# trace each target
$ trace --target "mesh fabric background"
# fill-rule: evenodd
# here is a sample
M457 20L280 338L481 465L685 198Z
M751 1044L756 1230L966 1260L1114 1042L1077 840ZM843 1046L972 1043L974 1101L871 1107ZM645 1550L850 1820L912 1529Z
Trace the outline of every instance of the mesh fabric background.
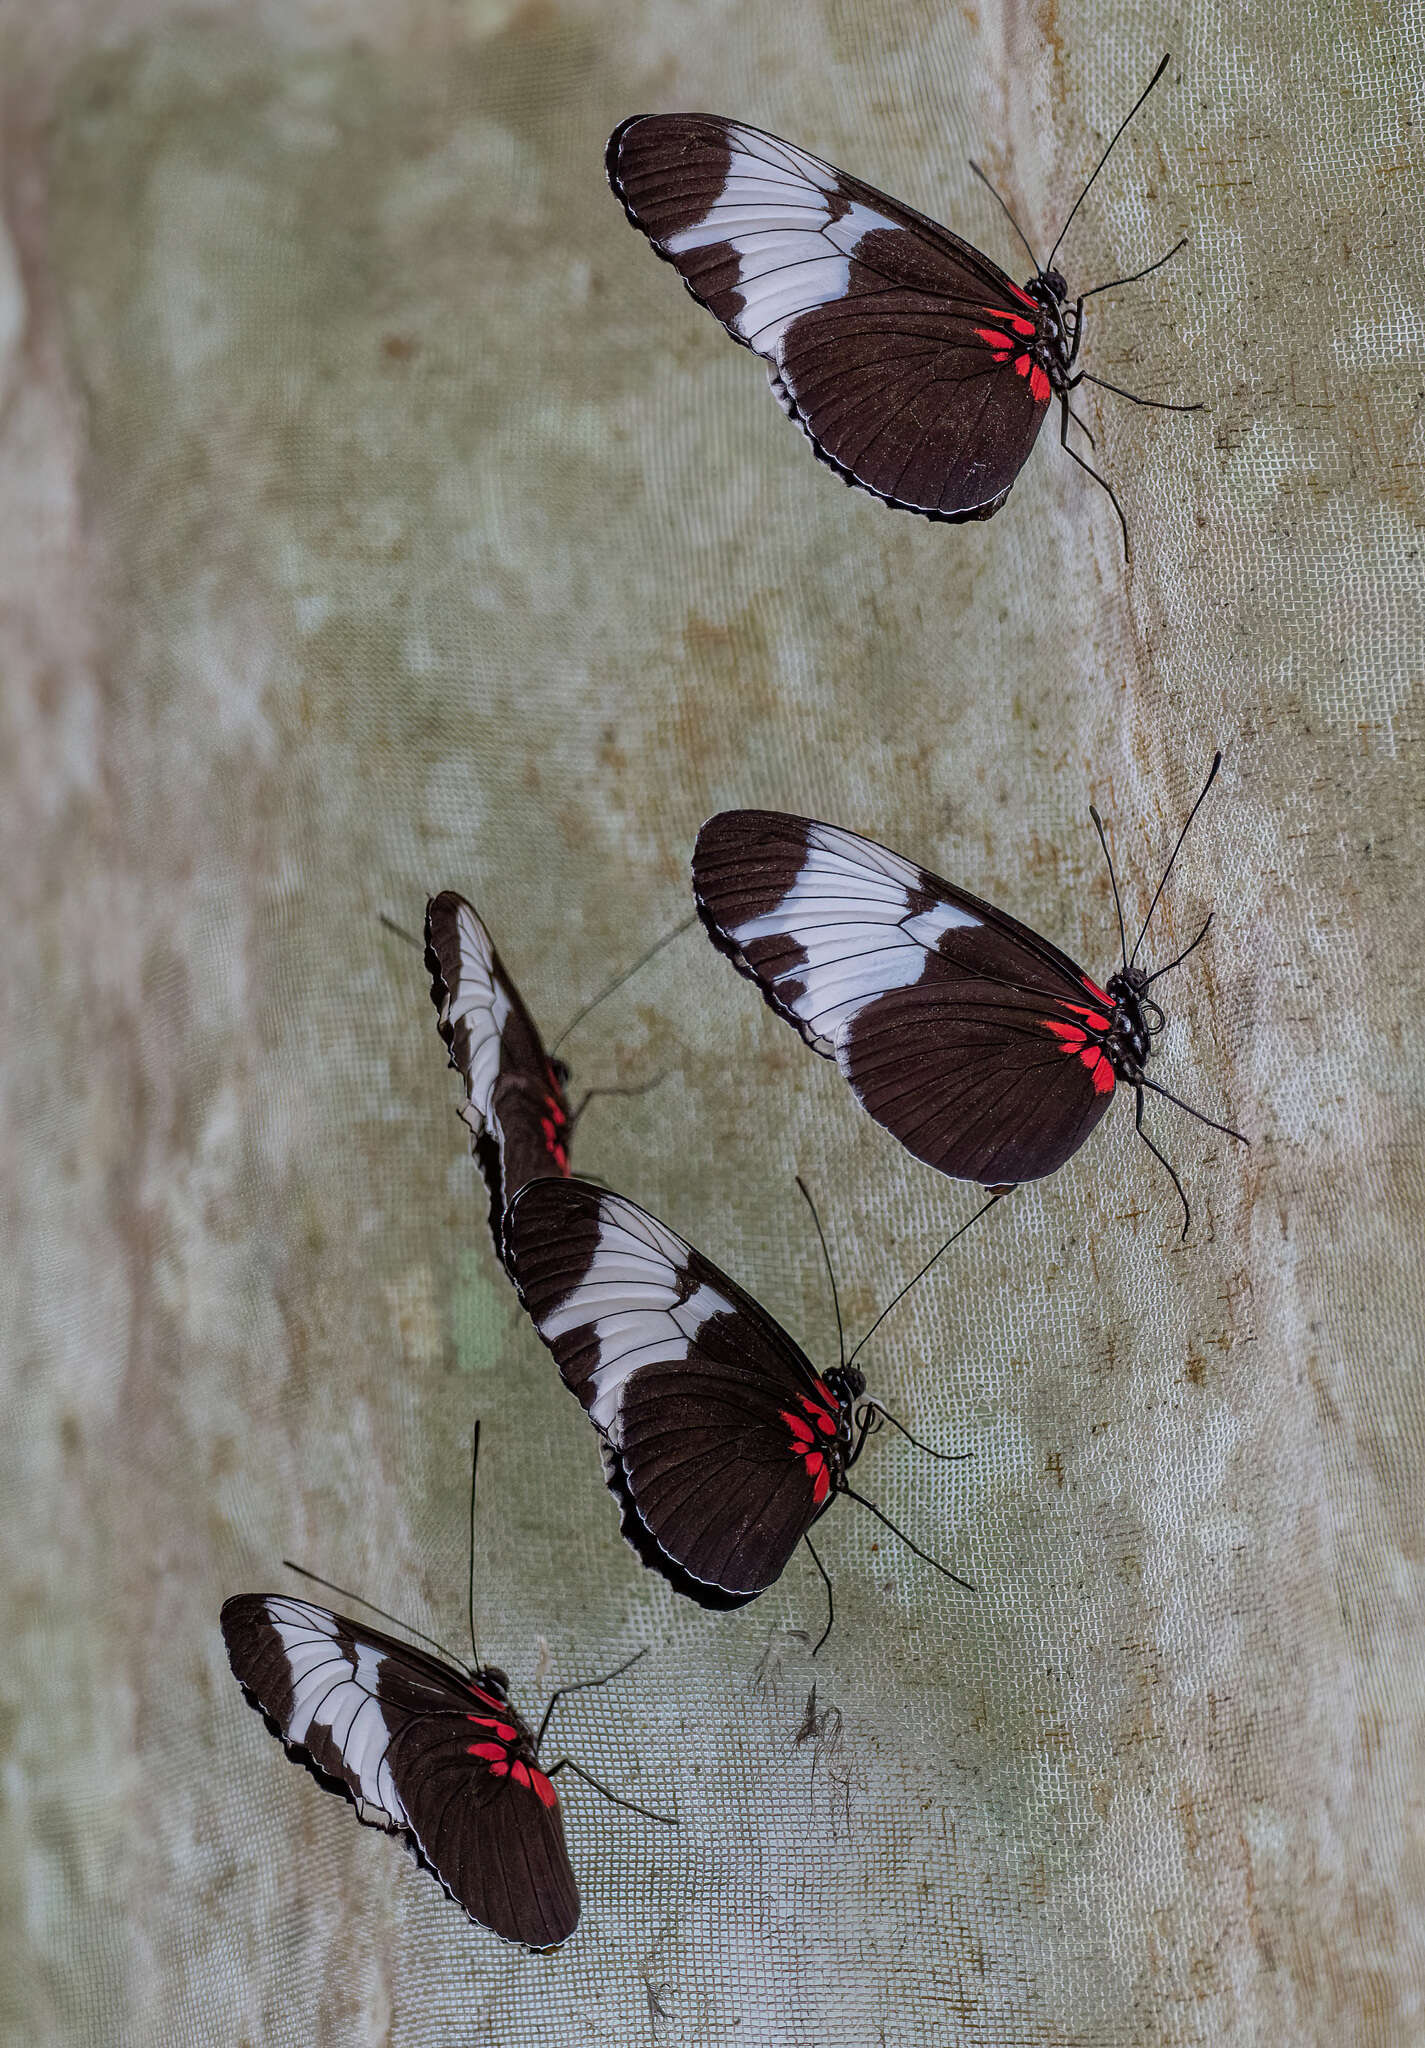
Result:
M898 2044L1410 2043L1424 2038L1419 1073L1421 194L1415 9L742 0L305 0L298 6L12 5L0 15L7 130L0 329L7 1011L4 1784L0 2012L17 2042ZM871 832L1020 914L1107 972L1113 915L1086 804L1101 806L1138 911L1215 744L1227 759L1155 929L1161 959L1216 905L1212 940L1172 983L1165 1080L1254 1134L1248 1155L1166 1111L1152 1119L1195 1197L1192 1242L1121 1104L1083 1155L980 1225L865 1354L875 1392L966 1465L935 1465L883 1435L859 1468L867 1491L982 1590L947 1589L849 1506L824 1526L840 1621L814 1669L822 1593L807 1563L737 1618L679 1604L618 1542L591 1433L495 1269L418 958L375 922L382 910L415 930L428 888L465 889L549 1029L686 909L685 860L702 817L737 802L809 811ZM842 489L775 414L763 380L625 225L599 168L604 135L626 112L684 105L737 112L848 166L1024 265L965 158L982 157L1042 247L1164 48L1179 60L1075 225L1064 263L1086 285L1192 239L1161 278L1091 305L1089 368L1144 391L1210 401L1188 420L1082 398L1137 541L1126 572L1111 507L1046 440L986 527L933 528ZM287 1553L460 1640L468 1429L487 1424L477 1582L482 1639L524 1700L650 1644L636 1675L564 1708L555 1739L607 1779L682 1819L670 1836L573 1787L566 1804L586 1918L555 1959L506 1951L282 1760L228 1676L215 1617L226 1592L283 1585ZM694 934L579 1028L576 1083L668 1077L652 1094L591 1109L575 1155L725 1262L826 1362L835 1339L796 1168L821 1199L854 1329L975 1202L905 1157ZM813 1677L842 1745L795 1744Z

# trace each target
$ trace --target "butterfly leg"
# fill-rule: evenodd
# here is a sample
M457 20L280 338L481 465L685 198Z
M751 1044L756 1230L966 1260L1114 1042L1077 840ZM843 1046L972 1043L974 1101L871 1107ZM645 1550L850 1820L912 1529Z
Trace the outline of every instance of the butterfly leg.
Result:
M381 912L377 914L377 921L389 932L417 950L423 950L423 941L417 938L385 913Z
M828 1606L828 1618L826 1626L811 1653L813 1657L819 1653L832 1631L834 1624L834 1597L832 1583L808 1535L802 1538L826 1587Z
M1123 398L1141 407L1171 411L1177 413L1187 413L1205 408L1202 402L1178 403L1163 401L1133 393L1125 388L1084 372L1081 379Z
M661 1084L667 1077L666 1073L661 1073L652 1079L641 1084L599 1086L587 1090L576 1107L571 1112L568 1130L570 1137L589 1104L599 1097L612 1096L634 1097L650 1092Z
M1091 448L1096 451L1096 440L1086 422L1070 409L1070 418L1080 429L1084 434Z
M1070 446L1068 439L1068 430L1072 415L1069 408L1067 391L1061 391L1061 446L1082 470L1105 490L1120 521L1126 563L1130 558L1129 534L1126 518L1121 505L1111 486L1093 467Z
M1071 345L1067 365L1071 370L1078 357L1081 343L1084 299L1080 297L1077 301L1074 310Z
M1136 1089L1135 1126L1137 1133L1169 1175L1176 1189L1184 1211L1184 1223L1180 1241L1186 1240L1191 1218L1190 1207L1177 1172L1143 1129L1144 1092L1141 1086Z
M597 1677L582 1681L576 1681L556 1689L551 1695L544 1712L535 1741L536 1751L540 1747L555 1705L564 1697L577 1691L601 1687L621 1676L648 1653L645 1645L612 1671Z
M550 1779L566 1769L571 1771L612 1803L661 1824L674 1826L678 1824L676 1818L662 1815L615 1793L571 1758L563 1757L545 1771L544 1775Z

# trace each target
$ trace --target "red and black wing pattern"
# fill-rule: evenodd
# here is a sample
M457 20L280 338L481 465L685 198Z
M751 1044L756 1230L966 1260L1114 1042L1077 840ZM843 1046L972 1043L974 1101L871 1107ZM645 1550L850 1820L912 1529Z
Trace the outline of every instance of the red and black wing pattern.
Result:
M561 1072L547 1054L537 1030L481 919L465 899L447 890L429 900L425 923L425 956L440 1035L464 1083L466 1099L459 1113L472 1133L472 1148L490 1196L490 1229L497 1253L503 1258L502 1223L509 1199L528 1179L569 1173L570 1115Z
M1012 917L873 842L837 827L777 813L738 810L710 818L698 835L692 866L696 905L713 942L760 988L768 1004L824 1056L835 1059L863 1106L916 1156L949 1176L995 1186L1041 1177L1056 1170L1086 1139L1112 1100L1116 1073L1101 1044L1112 1020L1114 1001L1060 950Z
M709 1607L740 1605L771 1585L830 1498L838 1466L839 1403L794 1342L752 1297L673 1232L629 1200L591 1183L533 1182L516 1197L506 1224L511 1267L520 1296L570 1389L578 1395L604 1439L607 1481L623 1509L625 1533L641 1557L680 1590Z
M579 1921L579 1894L570 1865L556 1790L539 1765L528 1729L503 1695L419 1649L303 1600L270 1594L234 1596L223 1604L221 1623L230 1663L245 1692L295 1759L303 1763L326 1789L345 1794L363 1821L399 1836L471 1918L509 1941L541 1949L565 1941Z
M823 459L853 484L900 508L951 522L987 518L1000 508L1034 443L1051 396L1050 379L1032 351L1041 324L1038 305L987 257L929 218L775 136L717 115L674 114L633 117L614 130L605 155L609 181L631 220L733 337L766 359L774 395Z

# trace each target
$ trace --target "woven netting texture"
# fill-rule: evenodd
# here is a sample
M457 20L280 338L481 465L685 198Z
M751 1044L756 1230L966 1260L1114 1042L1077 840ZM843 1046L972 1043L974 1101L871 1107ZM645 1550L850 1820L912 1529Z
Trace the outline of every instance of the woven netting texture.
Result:
M1421 1385L1421 45L1415 9L1079 0L321 0L189 9L79 0L5 9L0 465L6 1159L0 2015L15 2042L1030 2048L1413 2043L1425 2039ZM452 885L477 903L547 1033L687 912L691 841L713 810L765 804L862 829L1018 914L1104 976L1117 956L1112 900L1087 806L1103 812L1137 918L1216 746L1225 760L1153 927L1163 961L1216 909L1211 937L1170 981L1159 1079L1252 1137L1245 1152L1159 1103L1148 1118L1194 1201L1191 1235L1123 1100L1064 1171L1003 1203L946 1257L862 1354L873 1391L953 1464L880 1433L857 1469L863 1490L978 1590L945 1584L851 1503L822 1525L838 1622L813 1665L825 1596L804 1552L768 1595L731 1617L683 1603L621 1544L591 1430L497 1270L419 955L378 920L418 932L427 892ZM775 411L763 378L627 225L600 166L607 131L631 111L726 110L790 137L954 225L1022 277L1028 262L966 159L981 159L1041 248L1164 50L1175 62L1078 217L1061 259L1079 288L1188 247L1144 285L1090 301L1085 359L1102 378L1207 410L1181 417L1079 392L1134 537L1046 431L1002 514L980 526L932 526L846 490ZM565 1803L585 1918L557 1956L506 1949L284 1758L231 1680L216 1622L227 1593L288 1587L291 1556L460 1643L470 1425L485 1429L475 1571L480 1638L525 1707L648 1646L627 1679L561 1707L553 1742L627 1795L679 1817L664 1831L572 1784ZM694 931L589 1016L565 1047L582 1086L660 1084L589 1108L575 1161L669 1220L751 1288L824 1365L836 1335L798 1170L821 1204L853 1333L979 1200L906 1155Z

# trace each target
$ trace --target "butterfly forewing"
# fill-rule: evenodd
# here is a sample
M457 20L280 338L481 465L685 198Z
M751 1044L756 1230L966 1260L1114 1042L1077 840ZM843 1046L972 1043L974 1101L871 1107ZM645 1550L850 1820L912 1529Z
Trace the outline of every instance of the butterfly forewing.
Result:
M710 1605L740 1604L772 1583L831 1495L839 1403L792 1340L744 1290L672 1231L625 1198L585 1182L534 1182L516 1198L505 1226L512 1269L523 1303L569 1384L605 1438L607 1479L626 1514L637 1514L650 1539L629 1535L639 1554L697 1599L700 1585L714 1589Z
M613 132L606 155L609 180L631 219L735 338L765 358L777 400L806 433L818 455L852 483L901 508L948 521L986 518L999 508L1033 445L1051 395L1050 381L1033 348L1041 321L1037 304L984 255L914 210L775 136L716 115L635 116Z
M693 884L700 915L714 941L816 1050L837 1062L865 1109L917 1156L948 1175L997 1186L1055 1171L1086 1138L1113 1097L1115 1071L1100 1046L1114 1010L1113 1001L1058 948L1002 912L887 849L840 828L783 814L745 811L720 814L703 825L693 857Z
M510 1197L530 1178L568 1174L569 1110L562 1083L526 1007L498 955L486 927L468 902L453 892L442 892L428 902L425 927L426 959L440 1031L453 1068L461 1074L467 1096L460 1112L471 1132L473 1150L489 1194L491 1231L497 1252L504 1257L501 1226Z
M272 1594L235 1596L224 1603L221 1622L230 1663L240 1683L287 1748L326 1788L346 1793L362 1820L399 1835L470 1917L509 1941L542 1948L564 1941L578 1923L579 1903L554 1786L539 1768L530 1732L502 1695L419 1649L307 1601Z

